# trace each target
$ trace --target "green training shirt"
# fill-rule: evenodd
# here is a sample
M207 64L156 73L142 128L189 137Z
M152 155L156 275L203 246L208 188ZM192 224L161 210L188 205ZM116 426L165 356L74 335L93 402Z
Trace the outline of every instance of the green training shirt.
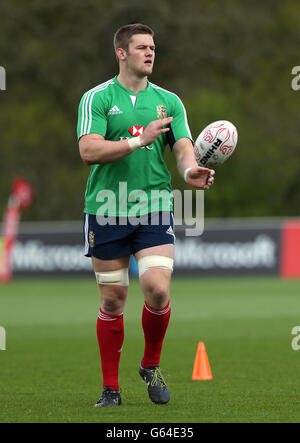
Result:
M168 143L172 149L174 143L181 138L186 137L192 139L186 116L186 112L183 104L177 95L149 82L146 89L138 92L137 96L130 90L120 84L116 77L88 91L83 95L79 107L77 133L79 140L83 135L95 133L102 135L106 140L117 141L141 135L143 131L151 121L167 117L173 117L169 132L160 135L153 144L137 150L117 161L109 163L92 165L86 188L84 212L89 214L111 216L138 216L161 210L173 210L171 186L171 177L164 161L164 151Z

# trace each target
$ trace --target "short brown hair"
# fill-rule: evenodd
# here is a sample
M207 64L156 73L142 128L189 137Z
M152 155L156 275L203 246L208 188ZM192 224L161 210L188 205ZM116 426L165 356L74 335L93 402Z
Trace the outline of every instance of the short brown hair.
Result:
M148 34L152 36L153 38L154 34L154 33L152 29L146 25L139 23L135 23L137 24L131 24L123 26L117 30L114 36L114 45L115 51L118 47L123 49L128 50L129 44L129 42L132 36L136 34Z

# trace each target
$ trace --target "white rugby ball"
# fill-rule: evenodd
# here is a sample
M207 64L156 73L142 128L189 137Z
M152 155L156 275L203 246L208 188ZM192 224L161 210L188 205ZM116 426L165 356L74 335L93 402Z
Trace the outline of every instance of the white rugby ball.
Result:
M199 166L208 167L213 167L224 163L232 154L236 148L238 137L237 129L230 121L223 120L213 122L209 125L201 132L196 140L194 147L194 156Z

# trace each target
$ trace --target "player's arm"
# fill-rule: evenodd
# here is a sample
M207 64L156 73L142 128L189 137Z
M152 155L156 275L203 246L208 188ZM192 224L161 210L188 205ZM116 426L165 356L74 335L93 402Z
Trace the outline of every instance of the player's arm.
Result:
M84 163L88 165L97 164L102 164L114 162L134 152L135 150L151 144L155 141L158 136L169 131L169 128L162 128L172 122L172 117L166 118L166 119L151 121L141 136L119 141L114 141L106 140L102 135L95 133L83 135L79 140L79 149L81 157Z
M196 188L209 189L212 184L213 184L215 171L211 169L198 166L198 165L194 157L193 146L192 141L188 138L181 138L174 143L172 151L175 157L177 163L177 167L180 175L184 178L187 183Z
M84 163L88 165L97 164L102 164L116 161L133 152L127 140L117 141L112 141L106 140L102 135L94 133L96 134L88 134L81 137L79 141L79 147L80 155Z

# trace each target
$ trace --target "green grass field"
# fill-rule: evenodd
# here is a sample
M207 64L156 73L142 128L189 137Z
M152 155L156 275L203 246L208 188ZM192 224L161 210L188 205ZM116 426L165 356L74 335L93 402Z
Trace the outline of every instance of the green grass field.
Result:
M0 287L0 325L6 328L7 350L0 352L0 422L61 422L158 423L247 422L300 422L300 351L294 351L291 346L293 326L300 325L300 280L286 281L275 278L201 279L173 279L171 286L172 302L172 314L164 345L161 366L171 392L171 399L168 405L155 405L151 403L137 371L143 350L143 335L141 327L142 294L136 279L130 282L130 294L125 313L125 340L120 367L120 382L123 404L116 408L92 408L101 393L100 361L96 333L96 321L99 305L97 287L92 279L39 280L17 279L8 285ZM198 341L204 341L214 377L212 381L192 381L191 377Z

